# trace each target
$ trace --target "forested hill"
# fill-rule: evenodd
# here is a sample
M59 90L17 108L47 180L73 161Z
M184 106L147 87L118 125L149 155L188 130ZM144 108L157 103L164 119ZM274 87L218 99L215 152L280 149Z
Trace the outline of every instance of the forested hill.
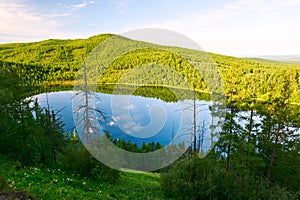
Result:
M0 63L1 71L8 71L13 72L21 81L20 85L27 86L42 86L60 83L65 83L72 84L72 81L76 78L76 74L87 55L100 43L113 35L111 34L101 34L87 39L67 40L47 40L39 42L27 43L0 44ZM280 96L283 91L291 91L288 95L288 101L296 104L300 104L300 82L299 78L300 70L300 64L293 64L259 60L238 58L214 54L210 53L211 60L214 62L221 75L226 88L226 92L228 96L234 96L235 99L250 99L254 96L256 99L266 101L277 96ZM171 66L189 79L194 71L191 65L185 60L169 52L162 50L138 50L125 55L114 62L108 67L100 83L114 83L118 81L122 75L134 67L142 64L151 62ZM209 91L199 74L195 83L195 88L200 91ZM176 80L168 80L167 84L172 85L176 84ZM195 54L194 50L185 49L186 53ZM137 83L133 77L132 84Z

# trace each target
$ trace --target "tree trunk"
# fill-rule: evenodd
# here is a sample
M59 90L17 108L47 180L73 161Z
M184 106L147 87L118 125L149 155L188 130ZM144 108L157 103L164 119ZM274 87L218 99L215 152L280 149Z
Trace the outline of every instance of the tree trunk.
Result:
M273 146L271 159L270 161L270 165L268 173L268 181L270 184L271 179L272 169L274 162L275 155L276 151L276 147L279 139L280 131L280 123L276 132L275 141Z
M231 144L229 144L228 147L227 153L226 168L226 174L228 175L230 163L230 158L231 148Z
M197 118L196 113L197 115L196 108L196 99L195 90L194 92L193 107L193 141L194 139L193 146L195 155L196 157L197 147L197 139L196 134L197 136L197 121L196 116Z
M85 65L84 68L84 73L85 89L84 93L85 97L85 118L84 122L85 134L85 141L87 144L90 140L89 127L89 105L88 92L87 75L87 70Z
M250 112L249 126L248 133L248 144L252 144L251 143L252 141L252 137L253 121L254 111L253 107L254 103L254 99L252 96L252 100L251 104L252 106ZM246 155L247 159L246 160L246 166L249 166L249 160L250 154L249 156L250 152L249 145L248 145ZM252 166L250 166L250 174L252 174Z

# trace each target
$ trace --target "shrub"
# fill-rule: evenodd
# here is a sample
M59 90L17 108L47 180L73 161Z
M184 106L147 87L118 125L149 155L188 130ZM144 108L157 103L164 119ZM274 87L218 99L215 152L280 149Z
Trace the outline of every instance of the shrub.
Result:
M71 173L79 174L82 177L92 178L96 179L100 179L106 182L113 183L117 181L119 177L119 172L104 165L90 154L90 152L80 143L76 141L72 141L65 146L64 152L60 157L61 162L60 164L63 169Z
M211 198L215 195L215 191L218 184L220 184L213 179L213 175L214 171L210 164L212 163L199 159L188 161L183 160L179 162L168 172L161 174L161 186L162 190L167 197L171 197L177 199L206 199Z
M165 196L175 199L187 199L191 200L206 199L276 199L280 200L283 199L299 199L299 194L287 190L277 185L269 184L266 180L261 177L247 176L242 176L229 172L227 173L220 161L211 160L208 158L201 159L197 158L190 161L183 160L175 165L167 172L161 174L161 188Z

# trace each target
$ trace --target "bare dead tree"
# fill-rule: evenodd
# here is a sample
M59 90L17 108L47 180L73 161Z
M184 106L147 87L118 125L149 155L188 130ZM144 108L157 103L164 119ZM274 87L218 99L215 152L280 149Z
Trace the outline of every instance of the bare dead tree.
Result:
M55 145L54 142L53 129L51 117L50 108L49 102L48 93L46 93L46 102L47 104L46 115L49 127L49 138L51 143L51 147L53 155L54 163L57 164L56 151Z
M184 108L184 111L192 111L192 119L185 122L188 126L184 131L187 133L179 135L181 136L185 136L190 135L191 137L190 141L192 142L188 151L189 151L188 154L192 154L192 152L195 158L197 154L198 151L199 153L199 148L197 140L198 140L197 136L198 136L200 132L199 131L200 126L198 125L197 125L199 117L199 114L203 111L207 109L208 108L200 108L202 107L206 105L207 104L198 104L197 101L196 92L197 91L193 90L193 98L191 103L187 103L188 106ZM187 156L190 157L190 155Z
M75 111L74 111L77 115L76 127L82 127L82 139L85 143L89 143L91 140L100 130L97 130L97 126L95 125L96 121L98 123L99 119L97 118L97 114L101 114L100 115L103 121L105 121L105 116L104 112L100 109L97 109L94 105L92 101L97 100L101 101L98 97L97 99L95 92L91 92L88 87L89 85L87 75L87 68L85 64L84 65L83 76L84 84L82 88L82 91L77 92L74 96L80 96L80 102L84 102L83 103L79 105Z

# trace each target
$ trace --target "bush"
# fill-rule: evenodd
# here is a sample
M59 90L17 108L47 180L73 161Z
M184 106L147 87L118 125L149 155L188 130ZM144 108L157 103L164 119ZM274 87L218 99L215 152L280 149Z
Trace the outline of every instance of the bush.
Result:
M196 160L187 161L183 160L179 162L168 172L161 174L161 187L163 192L167 197L171 197L177 199L191 199L189 200L198 199L207 199L214 198L216 191L217 186L221 185L219 181L217 182L212 178L218 176L218 174L212 174L215 172L211 166L210 167L211 163L200 159L194 159Z
M224 162L222 166L220 161L210 160L209 158L199 159L198 158L190 161L183 161L179 162L171 169L167 172L161 174L161 188L165 196L175 199L187 199L191 200L206 199L276 199L280 200L283 199L299 199L299 194L296 194L289 191L276 185L269 184L267 181L260 177L246 176L243 177L231 172L227 173L224 168Z
M61 160L60 164L63 169L71 173L79 174L81 177L85 177L89 178L98 179L105 181L105 182L114 183L118 180L119 176L119 172L104 165L92 156L88 150L80 143L76 141L72 141L66 145L65 150L64 148L64 153L60 155L60 160Z

